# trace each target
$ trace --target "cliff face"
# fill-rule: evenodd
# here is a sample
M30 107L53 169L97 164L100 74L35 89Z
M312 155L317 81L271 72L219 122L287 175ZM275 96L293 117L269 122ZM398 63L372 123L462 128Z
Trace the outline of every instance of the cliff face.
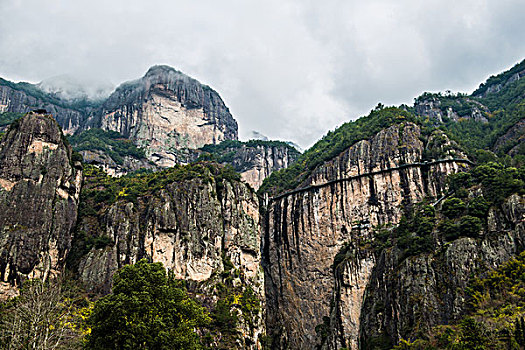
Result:
M201 149L200 158L208 159L212 159L224 165L231 165L236 171L240 173L243 180L256 190L260 187L264 179L269 176L272 172L286 168L291 164L296 161L300 154L295 148L284 142L276 141L251 140L246 142L236 141L226 141L216 145L207 145Z
M120 164L118 163L107 154L100 150L84 150L79 152L82 156L84 162L99 167L111 176L119 177L138 170L143 169L154 171L160 170L155 165L143 158L138 158L131 156L125 156Z
M414 105L416 114L422 116L426 116L441 123L445 121L445 117L456 122L460 121L460 119L471 119L475 121L484 123L488 121L487 116L490 111L485 105L471 98L466 97L458 98L452 98L458 101L455 105L461 107L461 105L467 105L470 107L465 111L457 111L450 106L443 105L443 103L437 97L428 97L426 98L418 99Z
M44 109L53 115L66 134L73 134L92 128L100 128L111 131L116 131L146 151L147 159L154 162L157 167L170 167L177 163L186 163L192 160L195 155L192 151L208 144L215 144L225 140L237 140L239 127L220 97L213 89L167 66L154 66L140 79L122 84L107 99L94 101L90 100L79 92L77 99L67 99L68 94L50 93L45 84L13 83L0 78L0 112L26 113L35 109ZM117 167L109 163L100 163L106 169L119 173L134 171L137 162L128 162ZM97 157L99 161L104 161L105 157L89 153L89 158Z
M237 124L222 100L216 92L210 88L169 67L163 66L155 66L150 69L142 79L122 84L106 101L96 116L89 122L94 126L109 130L117 131L147 151L148 158L161 167L168 167L185 160L178 151L185 148L196 149L207 144L214 144L224 140L237 139Z
M436 198L442 195L446 175L464 169L465 163L453 160L446 152L441 156L445 161L423 163L422 158L425 150L438 144L432 139L444 136L431 135L426 145L420 139L420 128L414 124L406 123L403 127L393 126L380 132L372 139L359 142L316 170L303 184L303 189L273 198L268 205L265 223L264 256L266 273L267 311L268 334L276 341L275 347L289 347L295 349L310 349L325 341L316 336L316 331L340 332L331 348L348 347L357 349L364 293L376 262L372 250L368 248L373 238L371 227L399 222L403 205L422 200L426 195ZM331 318L338 321L337 330L330 330ZM335 261L339 252L345 257L342 261Z
M124 197L98 212L96 223L89 217L81 218L77 232L77 241L80 235L89 236L100 235L107 238L107 246L95 246L78 260L78 274L87 287L95 291L109 292L113 273L124 265L134 263L143 257L154 262L160 262L178 278L186 280L191 291L207 305L214 306L225 294L224 288L231 289L229 293L244 293L249 289L253 291L261 307L250 317L250 322L240 322L237 327L241 335L234 342L236 348L260 348L259 336L265 332L262 311L264 304L264 279L261 263L259 214L257 197L249 187L239 181L200 177L190 179L173 181L152 194L140 195L134 200L128 200ZM243 313L240 307L236 312Z
M2 80L0 78L0 113L9 112L24 114L36 109L44 109L54 116L64 132L68 134L72 134L80 128L86 118L88 110L83 111L61 106L55 100L55 104L46 98L44 93L39 97L30 94L22 89L18 89L11 86L2 84Z
M82 180L80 163L73 165L71 161L71 148L64 142L64 138L56 121L49 115L30 113L10 126L0 145L0 281L6 289L8 285L19 285L24 278L42 278L59 273L64 265L65 259L71 244L71 230L76 220L78 202Z
M361 316L361 347L365 349L372 348L374 344L395 344L401 337L408 339L429 330L433 326L440 324L449 324L459 320L467 307L467 286L473 276L493 269L515 256L525 248L525 197L514 194L503 203L500 208L491 208L488 214L487 228L482 231L479 237L463 237L442 245L436 252L414 256L401 261L401 251L395 248L386 250L381 253L371 276Z
M267 146L261 145L253 147L244 147L239 150L234 157L231 163L234 168L241 174L243 180L252 186L256 190L260 187L264 179L273 172L287 167L297 159L299 153L289 147L283 146Z

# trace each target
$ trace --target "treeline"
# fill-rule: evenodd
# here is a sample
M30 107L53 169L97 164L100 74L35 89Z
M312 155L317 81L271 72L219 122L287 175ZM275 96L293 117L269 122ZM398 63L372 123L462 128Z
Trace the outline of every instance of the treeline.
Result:
M42 281L38 280L29 280L24 283L18 296L0 304L0 349L12 350L35 349L137 350L164 350L228 349L238 345L237 341L241 335L236 329L242 318L247 323L256 322L260 308L260 301L248 285L243 288L230 286L227 279L220 289L216 304L204 306L187 288L185 281L177 279L159 263L149 263L144 259L133 265L127 265L116 272L113 278L113 288L111 293L103 297L88 295L76 281L68 279ZM225 266L224 276L228 276L233 268Z
M361 140L370 138L381 130L395 124L403 122L416 122L416 116L404 109L393 107L385 107L379 104L369 115L344 124L333 131L328 132L325 136L299 157L296 162L287 168L273 173L265 180L259 190L259 193L267 193L271 195L275 195L295 188L309 176L316 167L333 158L349 147Z

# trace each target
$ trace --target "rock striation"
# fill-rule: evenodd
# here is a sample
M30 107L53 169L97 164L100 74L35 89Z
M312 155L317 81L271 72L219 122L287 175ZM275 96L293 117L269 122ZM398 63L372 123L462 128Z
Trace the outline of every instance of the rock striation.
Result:
M479 237L464 237L444 244L433 253L423 254L402 260L400 250L396 248L384 250L380 255L372 272L366 292L360 319L360 344L363 349L373 348L376 343L395 345L401 338L409 339L427 331L433 326L441 324L451 324L461 319L467 307L467 286L472 276L491 270L519 254L525 246L525 197L514 194L505 200L500 208L492 207L488 214L487 227Z
M237 124L219 95L209 87L167 66L155 66L150 68L143 78L122 84L104 103L95 116L89 121L87 125L118 132L146 151L149 159L162 168L186 161L179 151L185 149L196 149L208 144L215 144L225 140L236 140L238 136Z
M62 269L71 244L71 230L75 223L82 180L81 163L73 164L71 160L71 148L67 143L57 122L48 114L30 113L12 124L0 142L0 282L18 287L25 278L38 278L45 279L49 276L58 274Z
M264 179L268 177L272 172L286 168L296 160L299 154L295 149L287 146L270 146L260 145L253 147L243 147L237 152L231 164L240 173L243 180L257 190L262 184Z
M44 109L53 115L66 134L72 134L78 130L83 124L87 116L91 109L87 107L83 109L76 109L69 106L64 102L43 93L34 87L30 89L33 85L25 83L15 84L4 80L0 78L0 113L8 112L24 114L36 109Z
M339 323L336 331L341 333L329 348L346 347L357 350L364 295L376 263L372 250L367 248L373 238L372 227L398 223L402 213L402 207L421 200L426 197L440 198L445 188L446 175L465 169L468 165L446 153L439 156L443 161L423 161L423 154L436 143L431 140L444 135L432 135L423 143L420 127L410 122L400 125L395 125L381 131L371 139L358 142L330 161L317 168L299 189L273 198L267 205L264 229L264 261L266 273L267 323L268 333L274 340L274 348L312 349L321 343L315 332L325 330L330 333L330 318L336 318ZM335 258L342 249L346 249L344 263L336 263Z
M275 141L251 140L246 142L236 141L226 141L218 145L208 145L202 148L199 157L206 159L211 159L225 165L231 165L236 171L240 173L243 180L256 190L260 187L264 179L268 177L273 172L287 167L297 160L300 154L295 148L284 142Z
M122 196L114 203L103 208L95 217L81 217L77 227L75 244L82 246L81 240L88 236L103 236L108 241L102 246L95 245L74 262L79 278L91 291L106 293L110 290L112 276L117 269L127 264L132 264L143 258L156 262L160 262L178 278L185 280L195 294L203 299L204 303L213 306L218 301L221 289L227 284L241 293L249 287L262 305L247 323L240 323L238 330L242 336L236 339L236 348L251 349L260 348L260 336L265 333L262 310L264 305L264 279L260 249L261 239L258 200L253 189L238 180L222 179L204 174L170 182L155 192L137 196L134 200ZM97 191L97 184L92 190Z

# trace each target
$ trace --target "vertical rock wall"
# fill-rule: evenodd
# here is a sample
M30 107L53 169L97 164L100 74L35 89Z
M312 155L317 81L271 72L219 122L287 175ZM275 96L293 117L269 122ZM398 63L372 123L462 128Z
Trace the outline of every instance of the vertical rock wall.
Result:
M334 317L339 320L331 348L348 347L356 350L365 288L369 282L375 260L369 246L372 239L371 227L398 222L402 213L402 206L418 201L427 196L438 197L442 194L446 175L460 170L465 165L451 160L441 163L425 163L421 161L424 148L417 125L408 123L401 128L394 126L382 131L370 140L361 141L348 149L333 160L318 168L303 185L312 187L275 198L269 202L265 227L264 258L266 271L267 313L268 332L276 342L275 347L298 349L311 349L321 342L316 335L316 329L322 329L324 321ZM334 261L338 253L344 253L342 261Z
M71 161L71 148L64 141L63 135L56 121L49 115L31 113L12 124L0 144L0 281L18 286L24 278L44 278L59 273L64 265L64 261L71 245L71 230L76 221L77 209L82 178L80 163L74 165Z
M78 227L89 235L100 235L109 237L112 243L105 247L92 249L79 261L78 272L81 280L94 291L109 292L112 275L118 268L145 258L154 262L160 262L178 278L184 279L197 295L201 296L212 306L217 300L217 291L227 278L233 276L232 285L242 289L251 288L261 303L261 308L253 318L252 324L240 322L238 330L242 336L238 340L238 348L257 349L260 345L259 338L265 331L262 311L264 307L264 274L261 266L259 209L258 200L253 190L239 181L208 180L197 178L171 183L154 195L139 197L136 202L121 200L107 208L102 214L98 228L93 227L85 220ZM232 268L237 272L224 276L225 271ZM94 228L103 232L91 232Z

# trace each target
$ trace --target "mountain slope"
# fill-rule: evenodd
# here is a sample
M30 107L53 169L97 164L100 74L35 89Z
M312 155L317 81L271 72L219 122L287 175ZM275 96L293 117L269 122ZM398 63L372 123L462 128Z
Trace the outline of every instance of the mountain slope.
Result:
M155 66L150 68L143 78L122 84L109 96L95 116L87 124L92 127L99 127L105 130L118 132L145 150L149 159L159 166L167 167L186 160L181 150L186 149L196 149L208 144L214 144L224 140L237 140L237 125L221 98L214 90L167 66Z

